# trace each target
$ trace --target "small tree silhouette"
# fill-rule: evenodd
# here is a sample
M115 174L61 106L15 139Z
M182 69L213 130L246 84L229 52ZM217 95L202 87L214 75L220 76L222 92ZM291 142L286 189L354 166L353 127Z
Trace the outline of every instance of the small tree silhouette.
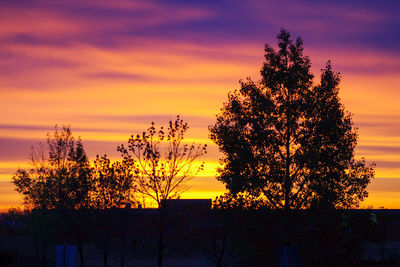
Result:
M185 134L189 128L187 124L178 115L175 121L169 121L169 124L165 132L163 127L157 130L153 122L148 130L139 135L133 136L128 140L128 146L121 145L117 148L122 154L124 160L134 162L137 182L137 191L152 199L158 204L159 215L158 230L157 261L159 267L163 266L162 265L166 243L166 235L168 203L168 199L176 198L188 188L186 182L193 177L204 168L204 162L198 163L196 160L206 153L206 145L186 144L183 142Z
M120 266L124 266L127 251L129 246L128 241L128 226L124 224L127 219L122 208L135 202L135 195L136 191L135 180L135 174L133 170L131 162L124 160L111 163L111 161L106 155L100 156L97 155L93 165L93 174L92 178L93 186L93 190L91 193L91 205L96 211L95 215L96 219L93 241L103 254L103 260L104 266L108 266L108 260L110 252L113 248L114 241L117 241L118 252L120 253ZM119 223L121 227L115 227Z
M29 157L33 166L29 169L19 169L12 178L12 182L15 186L16 191L23 195L25 206L29 209L34 209L38 210L34 215L35 220L42 218L49 221L51 216L53 221L55 216L59 217L65 225L74 230L75 235L81 258L81 265L84 266L82 246L82 241L81 237L86 236L83 230L75 221L78 209L88 208L90 204L90 198L89 194L92 189L91 178L91 168L81 140L74 138L70 129L68 126L63 126L61 130L56 126L53 134L48 133L46 143L40 143L38 147L32 147ZM46 237L43 245L45 248L47 239ZM56 222L53 227L59 226ZM49 210L54 210L51 212L46 212ZM45 227L44 221L42 226Z

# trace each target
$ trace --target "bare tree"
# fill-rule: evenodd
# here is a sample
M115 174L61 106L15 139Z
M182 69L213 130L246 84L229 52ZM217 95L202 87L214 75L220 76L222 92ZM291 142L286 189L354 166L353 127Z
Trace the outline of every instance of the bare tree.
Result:
M121 145L118 149L125 160L134 162L137 181L137 190L141 193L157 202L159 209L158 236L157 253L158 267L162 266L163 259L166 242L167 212L168 208L167 200L178 197L183 192L188 189L186 182L193 177L204 168L204 162L198 162L198 158L202 156L206 153L206 145L198 144L188 144L183 142L185 134L189 128L187 124L178 115L175 121L170 121L166 132L163 127L157 129L152 121L151 127L140 135L132 136L128 141L128 146Z

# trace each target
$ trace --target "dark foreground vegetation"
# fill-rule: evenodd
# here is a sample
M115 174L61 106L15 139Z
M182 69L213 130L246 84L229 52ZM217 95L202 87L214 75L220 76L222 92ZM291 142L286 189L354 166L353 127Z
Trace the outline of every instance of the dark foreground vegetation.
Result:
M398 222L400 218L400 210L301 210L288 213L261 208L241 207L222 208L216 204L212 210L208 200L173 200L166 220L165 255L163 261L165 266L283 266L282 249L286 249L286 257L292 266L400 266L400 228ZM82 244L85 266L156 266L158 237L156 231L159 218L156 209L128 209L94 210L80 210L70 214L70 219L75 221L78 228L72 227L54 211L45 212L34 210L29 213L10 213L2 217L0 244L1 248L0 258L1 266L55 266L55 244ZM82 265L81 261L77 258L78 267Z

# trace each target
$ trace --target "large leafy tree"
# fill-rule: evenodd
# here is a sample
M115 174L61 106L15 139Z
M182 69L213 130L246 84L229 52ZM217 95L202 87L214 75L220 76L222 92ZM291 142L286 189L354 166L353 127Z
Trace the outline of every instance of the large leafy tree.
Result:
M278 209L286 209L310 207L315 200L333 198L330 202L339 207L356 206L366 195L366 186L373 175L373 169L366 166L364 161L358 162L354 160L354 153L357 137L350 115L345 112L337 95L339 79L328 64L321 77L321 85L313 85L313 75L310 70L311 64L309 58L303 54L303 43L301 37L293 41L290 37L290 33L283 29L277 37L279 46L277 50L268 44L265 45L265 59L261 72L262 80L256 83L250 79L240 82L241 88L229 94L226 102L217 117L217 122L210 127L210 137L218 146L223 155L221 160L222 166L219 170L218 179L223 182L234 196L243 193L262 198L267 206ZM336 155L337 161L328 161L328 152ZM336 181L333 189L326 181L330 179ZM338 172L331 172L336 168L341 170L339 179ZM321 164L330 167L321 169ZM332 107L327 111L325 104ZM341 166L335 166L340 161Z

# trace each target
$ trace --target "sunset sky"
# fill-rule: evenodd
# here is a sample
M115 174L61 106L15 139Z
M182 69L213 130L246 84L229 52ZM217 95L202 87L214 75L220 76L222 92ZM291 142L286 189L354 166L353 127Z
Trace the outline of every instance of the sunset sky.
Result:
M94 0L90 1L18 0L2 0L0 4L0 212L22 203L10 182L13 173L20 167L29 167L27 156L31 146L43 141L56 125L70 125L75 136L81 136L91 160L98 154L109 154L114 160L119 158L116 146L127 142L129 136L145 129L153 122L161 126L178 114L190 125L187 140L209 144L209 152L205 158L206 170L190 182L193 187L182 196L188 198L212 198L224 192L224 185L215 179L215 170L218 165L219 151L208 138L208 126L212 124L228 93L239 86L238 81L247 77L258 80L263 58L263 47L266 42L276 46L276 35L283 26L295 37L299 35L304 39L305 54L310 56L314 74L318 78L326 62L331 59L334 69L342 74L340 97L347 110L354 114L353 119L360 132L356 155L376 164L376 177L368 188L370 195L362 205L400 209L400 1L394 1L322 1L231 1L162 1Z

